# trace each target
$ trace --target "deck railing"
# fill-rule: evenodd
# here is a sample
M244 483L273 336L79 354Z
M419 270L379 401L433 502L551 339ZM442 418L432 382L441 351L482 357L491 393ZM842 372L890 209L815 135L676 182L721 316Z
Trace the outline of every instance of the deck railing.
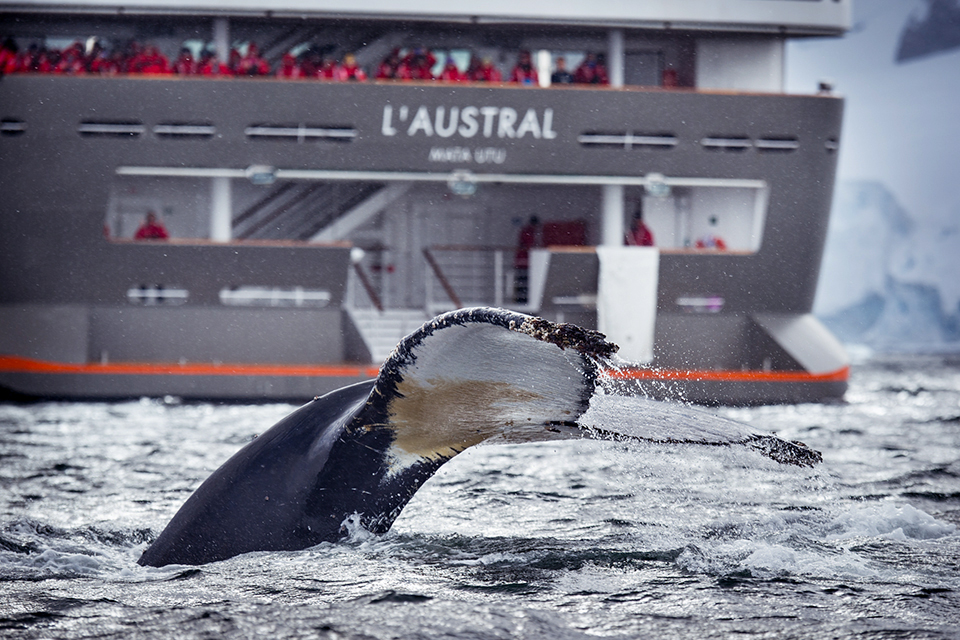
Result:
M515 271L511 264L517 248L513 247L483 245L436 245L423 249L424 258L429 268L425 270L425 308L430 313L457 308L473 306L514 306L514 283Z

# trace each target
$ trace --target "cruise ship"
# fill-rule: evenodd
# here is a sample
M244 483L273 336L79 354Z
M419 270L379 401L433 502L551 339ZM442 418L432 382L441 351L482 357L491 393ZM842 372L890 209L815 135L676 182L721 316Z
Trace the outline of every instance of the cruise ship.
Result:
M785 43L794 38L841 37L851 24L851 0L688 0L684 2L513 2L490 0L481 3L282 0L269 6L242 0L40 1L0 4L0 30L10 62L0 84L0 386L8 397L107 399L146 397L297 402L374 375L398 340L437 313L468 306L497 306L600 330L621 346L622 360L607 373L638 393L699 403L738 404L825 401L843 397L850 368L842 347L811 313L834 185L844 101L822 86L800 96L784 93ZM271 71L222 75L174 72L180 54L226 67L255 53ZM108 66L110 51L160 53L172 70ZM391 61L419 60L427 75L379 73ZM624 246L638 215L652 236L654 246ZM325 77L320 68L350 61L367 76ZM100 56L100 71L69 67L72 57ZM276 70L310 62L316 66L294 78ZM143 232L148 213L163 233ZM473 75L481 65L498 71L493 77ZM34 61L18 69L14 54ZM458 79L442 76L455 65Z

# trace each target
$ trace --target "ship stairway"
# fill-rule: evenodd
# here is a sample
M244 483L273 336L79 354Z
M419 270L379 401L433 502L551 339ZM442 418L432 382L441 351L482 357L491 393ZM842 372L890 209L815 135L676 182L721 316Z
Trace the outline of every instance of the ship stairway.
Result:
M375 65L389 50L382 47L377 47L376 52L379 56L376 60L364 51L369 45L383 39L379 29L372 28L347 30L337 27L318 27L314 25L297 25L275 34L273 38L264 42L259 53L275 67L284 54L294 50L300 51L311 50L324 56L330 56L340 61L347 52L354 52L363 66ZM389 40L391 48L399 48L406 37L406 33L400 33Z
M236 239L296 240L307 241L362 203L373 197L384 188L384 184L365 182L316 182L307 184L289 182L279 184L263 197L234 218L232 237Z
M421 327L428 319L426 312L418 309L387 309L382 312L373 308L348 308L347 311L371 355L372 362L379 364L386 360L401 339Z

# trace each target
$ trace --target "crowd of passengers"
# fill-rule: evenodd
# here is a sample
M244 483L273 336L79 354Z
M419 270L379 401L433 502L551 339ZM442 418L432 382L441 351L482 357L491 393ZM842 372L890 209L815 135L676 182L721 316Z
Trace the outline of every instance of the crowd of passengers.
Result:
M236 49L231 50L228 62L221 62L211 49L204 50L197 60L190 48L183 48L177 58L171 62L155 45L142 45L135 41L107 50L98 41L88 48L77 42L62 50L49 49L35 45L21 50L12 38L7 38L0 47L0 74L30 73L78 75L150 74L188 76L273 76L286 79L315 79L331 81L366 81L369 74L358 64L354 55L348 52L339 61L314 49L309 49L298 56L286 52L275 67L262 57L256 44L250 41L244 54ZM538 74L529 51L520 51L515 65L506 79L489 57L471 57L468 69L461 70L449 55L438 74L433 73L439 59L427 48L415 48L407 51L395 49L379 64L372 75L377 80L436 80L448 82L507 82L534 85L540 84ZM603 54L588 53L581 64L572 72L568 71L563 58L556 59L556 69L551 75L551 84L609 84Z

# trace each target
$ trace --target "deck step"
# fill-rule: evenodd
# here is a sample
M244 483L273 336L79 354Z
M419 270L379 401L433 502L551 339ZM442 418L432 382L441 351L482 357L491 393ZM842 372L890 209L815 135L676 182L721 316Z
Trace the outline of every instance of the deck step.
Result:
M370 352L373 362L378 363L383 362L389 355L402 338L416 330L429 319L426 313L422 310L398 309L390 309L380 312L375 309L348 309L349 314Z

